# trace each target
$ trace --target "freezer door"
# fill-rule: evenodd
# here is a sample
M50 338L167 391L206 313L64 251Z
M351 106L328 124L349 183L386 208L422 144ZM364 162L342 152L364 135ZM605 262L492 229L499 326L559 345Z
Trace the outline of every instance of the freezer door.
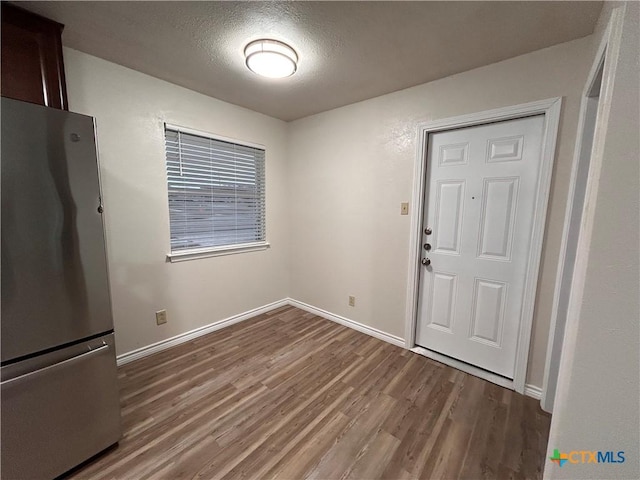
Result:
M2 368L1 399L1 463L2 479L51 479L69 470L118 441L121 433L120 416L113 334L45 356L49 360L56 358L56 363L46 365L43 358L32 359Z
M11 360L112 330L112 321L102 220L99 210L100 192L93 119L86 116L9 99L2 98L1 111L1 309L2 363Z

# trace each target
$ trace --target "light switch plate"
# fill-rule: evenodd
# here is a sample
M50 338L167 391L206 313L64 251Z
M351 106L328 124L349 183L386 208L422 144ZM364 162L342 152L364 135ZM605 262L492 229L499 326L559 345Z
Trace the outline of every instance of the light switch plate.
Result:
M157 325L161 325L167 323L167 314L166 310L156 311L156 321Z
M408 215L409 209L409 204L408 202L404 202L402 203L401 204L401 215Z

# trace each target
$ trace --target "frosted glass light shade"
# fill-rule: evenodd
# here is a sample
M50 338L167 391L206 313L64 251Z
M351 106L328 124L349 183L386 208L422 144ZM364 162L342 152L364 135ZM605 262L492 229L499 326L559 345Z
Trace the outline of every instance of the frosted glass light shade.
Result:
M255 73L268 78L282 78L290 76L296 71L297 67L298 56L292 48L285 44L275 40L262 39L251 42L247 45L244 51L247 67Z

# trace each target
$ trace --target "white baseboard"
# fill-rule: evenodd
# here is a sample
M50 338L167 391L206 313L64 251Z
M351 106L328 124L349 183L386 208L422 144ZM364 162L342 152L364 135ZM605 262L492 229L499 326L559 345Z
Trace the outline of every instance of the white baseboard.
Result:
M509 389L515 390L513 381L482 369L465 363L450 357L445 356L422 347L417 346L409 350L415 353L417 353L445 364L462 371ZM539 400L542 393L541 388L530 384L525 384L523 394Z
M526 395L535 399L540 400L542 395L542 389L539 387L529 384L525 384L524 393Z
M232 325L283 306L290 305L309 312L392 344L404 348L404 339L329 312L290 298L286 298L227 318L175 336L135 350L117 356L117 364L120 366L183 343Z
M326 319L353 329L402 348L406 348L404 339L338 315L291 298L286 298L224 319L132 351L117 356L117 364L120 366L189 341L275 309L288 305L296 307ZM410 351L430 357L464 371L509 388L513 389L512 382L476 368L443 356L420 347L416 347ZM539 400L542 393L541 388L530 384L525 384L524 394ZM497 378L487 378L488 374ZM469 368L475 369L470 372Z
M334 322L345 326L387 342L400 347L405 348L405 343L403 338L393 335L387 333L372 327L370 327L355 321L332 313L297 300L289 298L288 303L293 306L314 314Z
M427 357L461 371L511 390L515 390L513 381L501 376L466 363L451 357L446 356L434 351L418 346L413 347L409 350L413 352Z
M122 354L117 357L117 365L119 366L164 350L232 325L283 306L290 304L289 299L284 299L253 309L227 318L172 337L138 349Z

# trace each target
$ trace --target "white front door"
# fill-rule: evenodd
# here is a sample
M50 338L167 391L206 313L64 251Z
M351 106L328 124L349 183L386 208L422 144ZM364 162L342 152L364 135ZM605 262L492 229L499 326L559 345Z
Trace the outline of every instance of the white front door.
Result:
M430 265L421 267L418 317L416 339L418 345L509 378L513 379L527 267L530 252L533 220L540 169L544 115L530 117L429 134L425 203L421 247L423 262L428 258Z

